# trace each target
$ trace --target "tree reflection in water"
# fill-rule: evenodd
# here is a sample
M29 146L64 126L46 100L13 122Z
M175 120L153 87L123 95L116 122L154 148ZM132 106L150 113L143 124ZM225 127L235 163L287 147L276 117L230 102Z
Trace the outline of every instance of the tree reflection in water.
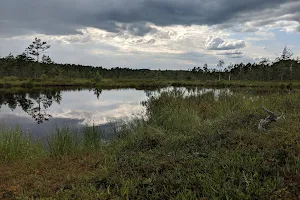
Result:
M96 95L98 100L99 100L99 98L102 92L102 89L96 88L93 89L94 95Z
M0 106L5 105L9 107L13 112L17 107L21 107L25 113L26 112L29 115L39 124L49 120L52 116L47 113L47 109L51 107L54 102L60 104L61 100L62 100L61 89L56 89L52 88L54 89L40 90L20 91L16 92L10 91L0 91ZM94 95L99 99L103 89L97 88L93 88L88 91L93 91ZM76 90L80 91L81 89L67 89L64 90Z
M60 103L62 98L61 96L61 92L60 91L52 90L44 90L46 91L42 91L24 92L22 91L17 93L7 92L2 92L1 90L0 97L0 109L2 105L4 105L8 106L11 110L14 110L19 106L39 124L45 121L47 121L52 117L51 115L47 113L47 109L55 102L59 104Z

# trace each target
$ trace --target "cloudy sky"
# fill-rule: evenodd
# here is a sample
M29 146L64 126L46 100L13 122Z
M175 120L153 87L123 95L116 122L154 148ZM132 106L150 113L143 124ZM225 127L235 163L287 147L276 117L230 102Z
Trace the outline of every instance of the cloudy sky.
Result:
M118 67L161 69L190 69L196 66L202 66L205 62L210 67L214 67L219 59L224 59L225 63L258 62L263 58L274 59L282 50L286 44L294 53L294 57L300 56L300 0L148 0L0 0L0 57L4 57L10 53L21 54L35 37L39 37L52 45L48 53L56 63L70 63L108 67Z

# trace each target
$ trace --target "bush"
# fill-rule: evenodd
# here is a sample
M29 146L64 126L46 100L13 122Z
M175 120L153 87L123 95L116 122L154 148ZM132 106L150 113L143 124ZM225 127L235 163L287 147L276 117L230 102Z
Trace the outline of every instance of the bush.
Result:
M13 81L17 81L20 79L18 77L14 76L10 76L9 77L5 77L2 79L6 82Z
M93 80L95 81L93 82L99 82L103 80L103 79L99 72L97 72Z
M44 74L40 76L40 79L44 81L48 79L46 78L48 78L46 74Z

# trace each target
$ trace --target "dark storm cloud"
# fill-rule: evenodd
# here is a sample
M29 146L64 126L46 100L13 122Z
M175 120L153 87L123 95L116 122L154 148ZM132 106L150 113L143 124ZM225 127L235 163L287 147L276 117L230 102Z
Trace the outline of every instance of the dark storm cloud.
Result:
M155 32L159 31L155 28L153 28L148 25L144 23L136 23L132 24L123 24L119 27L119 31L125 30L129 32L130 34L138 36L143 36L148 33L151 32L155 33Z
M259 27L267 25L273 25L276 23L280 22L291 23L295 22L300 24L300 1L298 0L288 0L284 3L283 3L276 7L272 7L267 8L262 12L253 11L249 12L241 13L237 19L233 18L223 23L222 26L232 26L240 22L250 22L250 23L252 27L243 27L247 30L248 29L255 29L255 27ZM300 33L298 30L294 30L296 31Z
M270 23L274 20L262 18L264 21L259 21L259 15L252 15L267 8L269 13L284 3L289 2L286 0L188 0L183 1L179 0L105 0L98 1L94 0L22 0L2 0L0 4L0 35L17 35L34 32L52 35L75 34L81 33L77 29L88 27L93 27L102 29L111 32L118 32L127 31L134 35L142 36L150 32L157 31L146 23L149 22L160 26L173 25L190 25L194 24L203 25L221 25L231 27L234 23L248 21L254 18L261 25ZM294 0L296 6L286 6L279 12L282 16L286 14L296 14L291 19L299 19L298 9L300 5Z

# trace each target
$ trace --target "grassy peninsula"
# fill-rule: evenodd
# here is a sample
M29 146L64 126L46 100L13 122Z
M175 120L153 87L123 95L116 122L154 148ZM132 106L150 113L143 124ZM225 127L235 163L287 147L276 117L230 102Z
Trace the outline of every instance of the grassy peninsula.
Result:
M1 137L0 144L0 197L7 199L29 199L33 198L44 199L225 199L299 199L300 175L300 137L299 133L300 109L300 93L292 90L262 94L254 91L236 92L232 93L222 92L216 96L213 92L195 96L184 96L180 89L168 92L164 92L157 96L150 97L144 104L147 108L147 117L122 126L116 130L115 138L108 142L101 141L100 132L96 127L87 127L81 131L81 137L76 137L76 134L67 128L58 130L50 136L45 143L25 137L21 137L18 129L9 130L3 127L0 132ZM257 127L258 121L268 115L260 108L261 104L277 113L283 112L285 117L277 122L271 123L266 131L259 131Z

